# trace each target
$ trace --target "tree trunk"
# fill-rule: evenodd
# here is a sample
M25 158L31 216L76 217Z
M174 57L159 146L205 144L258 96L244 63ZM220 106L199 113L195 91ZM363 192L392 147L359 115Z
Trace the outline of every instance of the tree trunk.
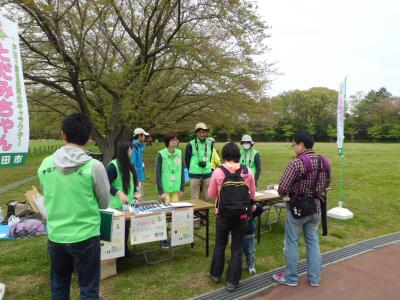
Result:
M110 133L107 133L104 137L100 135L93 135L93 139L95 140L99 147L103 155L102 163L106 166L107 166L109 162L113 159L115 155L116 145L118 141L126 141L130 142L131 140L131 134L129 130L125 129L123 130L116 130ZM118 135L117 132L121 132Z

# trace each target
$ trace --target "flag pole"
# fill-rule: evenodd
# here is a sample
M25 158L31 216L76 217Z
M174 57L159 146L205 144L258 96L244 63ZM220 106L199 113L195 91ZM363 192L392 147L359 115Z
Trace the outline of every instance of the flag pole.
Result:
M345 121L346 99L346 90L347 78L345 77L344 81L340 84L338 96L337 119L337 140L339 160L339 193L338 206L331 209L327 212L328 216L336 219L340 219L344 220L353 218L353 213L348 209L343 207L344 197L344 135Z

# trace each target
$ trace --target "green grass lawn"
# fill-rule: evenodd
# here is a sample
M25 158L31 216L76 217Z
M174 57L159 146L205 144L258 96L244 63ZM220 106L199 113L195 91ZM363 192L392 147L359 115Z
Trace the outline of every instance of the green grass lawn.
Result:
M393 232L398 231L398 214L400 210L400 197L396 186L400 181L400 162L398 154L400 150L400 144L346 144L345 161L345 204L354 214L354 219L346 221L329 220L329 235L321 238L321 251L327 251L359 241ZM195 238L195 246L192 250L189 245L177 247L175 260L155 265L146 265L143 258L139 256L127 261L118 262L118 276L101 281L101 295L105 299L183 299L223 287L225 282L214 284L207 277L212 257L205 258L205 244L202 240ZM7 285L7 299L46 299L50 297L49 284L49 264L46 247L46 238L39 238L0 242L0 281ZM260 188L272 183L277 183L282 173L293 153L289 143L256 143L256 147L261 153L263 169L259 183ZM284 229L278 224L273 224L273 231L262 234L261 243L257 245L256 266L258 274L284 265L282 250ZM332 189L328 197L328 207L337 206L339 166L336 144L330 143L317 143L315 150L329 158L332 165ZM46 154L31 154L25 167L13 169L1 169L0 174L1 186L35 175L36 169ZM157 196L155 184L154 169L155 152L162 147L161 143L145 150L147 180L145 186L145 199L153 199ZM32 184L39 185L36 180L0 195L0 205L5 209L5 203L12 199L23 199L23 194ZM72 298L78 299L79 293L76 279L73 279ZM211 219L211 251L214 243L214 217ZM300 247L300 257L305 258L305 247ZM244 270L242 278L248 278L249 274ZM189 197L188 186L185 191L185 199ZM221 150L223 144L218 144L217 148ZM263 224L263 231L267 227Z

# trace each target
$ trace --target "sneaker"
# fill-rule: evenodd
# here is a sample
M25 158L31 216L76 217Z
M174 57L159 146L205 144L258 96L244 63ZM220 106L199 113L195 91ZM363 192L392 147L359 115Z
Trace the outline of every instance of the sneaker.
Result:
M0 299L5 299L6 288L5 284L4 284L0 282Z
M219 283L220 279L220 278L213 276L210 274L210 276L211 280L215 283Z
M281 272L276 274L272 277L274 281L280 284L282 284L290 286L297 286L297 282L291 283L286 281L285 277L285 273L283 272Z
M233 292L237 289L239 285L235 285L230 283L227 283L227 288L229 292Z
M311 282L308 284L312 287L319 287L320 283L318 282Z
M256 270L253 266L253 268L249 268L248 270L250 274L256 274Z
M161 248L164 249L169 249L170 245L168 240L164 240L162 241L161 242Z

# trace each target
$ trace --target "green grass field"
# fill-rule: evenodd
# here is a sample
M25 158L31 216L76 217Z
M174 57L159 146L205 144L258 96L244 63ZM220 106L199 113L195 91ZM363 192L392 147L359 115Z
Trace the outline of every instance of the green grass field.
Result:
M400 210L400 197L396 187L400 180L400 161L397 156L400 151L400 144L346 144L345 155L345 204L355 215L354 219L346 221L329 220L329 235L321 238L321 251L327 251L359 241L393 232L398 231L398 214ZM205 258L204 241L195 238L195 247L191 250L190 245L178 247L175 260L155 265L146 265L141 255L126 261L118 262L118 276L101 281L101 296L105 299L183 299L204 293L224 286L225 282L215 284L207 277L212 257ZM50 299L49 280L49 261L47 257L46 238L39 238L0 242L0 281L7 285L7 299ZM293 153L289 143L260 143L255 146L261 153L263 169L259 183L260 188L272 183L277 183L282 173ZM256 265L258 274L284 265L282 252L284 231L281 225L274 223L272 232L262 234L261 243L257 244ZM31 154L25 167L13 169L4 169L0 171L0 187L34 175L39 164L46 154ZM315 148L318 153L323 154L330 160L333 172L331 190L328 197L328 206L333 207L337 205L339 174L336 144L330 143L317 143ZM145 189L146 199L155 199L156 195L154 168L155 153L163 146L158 144L145 150L147 178ZM5 203L12 199L24 200L23 192L29 189L32 184L38 186L38 181L34 180L0 196L0 204L5 211ZM72 299L79 299L79 293L76 278L73 280ZM213 249L214 229L214 218L212 218L211 233L211 250ZM305 247L300 247L301 258L305 257ZM185 191L185 199L189 198L189 187ZM244 270L242 278L248 278L249 274ZM217 148L221 150L223 144L218 144ZM263 231L267 227L263 224Z

